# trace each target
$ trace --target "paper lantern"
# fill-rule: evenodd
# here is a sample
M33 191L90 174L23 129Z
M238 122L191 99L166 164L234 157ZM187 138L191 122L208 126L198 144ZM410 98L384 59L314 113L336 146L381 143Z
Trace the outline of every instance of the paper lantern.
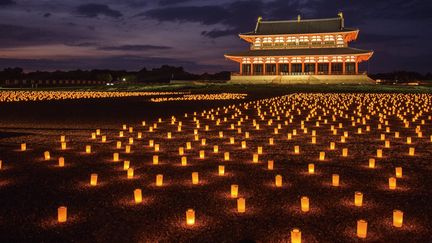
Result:
M26 143L21 143L21 151L26 151Z
M219 165L218 168L218 172L219 176L223 176L225 173L225 166L223 165Z
M191 142L186 142L186 149L189 150L191 149Z
M337 174L333 174L332 177L332 185L336 187L340 186L339 185L340 180L340 176Z
M134 192L134 200L136 204L138 204L142 202L142 190L140 189L135 189Z
M91 133L91 139L96 139L96 133Z
M377 156L378 158L382 158L383 154L383 153L382 149L377 149Z
M223 131L219 131L219 138L223 138L223 136L224 138Z
M134 141L133 137L129 137L128 142L131 146L134 142Z
M396 227L402 227L403 223L403 212L399 210L394 210L393 213L393 226Z
M345 157L349 156L348 155L348 148L343 148L342 152L342 156Z
M214 145L213 147L213 151L214 153L218 153L219 152L219 148L218 145Z
M259 158L257 153L253 153L253 163L258 163Z
M149 140L149 147L154 147L154 140Z
M340 142L343 143L347 142L346 141L346 138L343 136L340 137Z
M155 144L154 146L154 150L155 152L159 152L160 150L160 145L159 144Z
M115 162L119 161L119 153L113 153L113 161Z
M159 162L158 155L153 155L153 164L155 165L159 164Z
M192 209L188 209L186 212L186 221L187 225L194 225L195 223L195 211Z
M119 149L120 149L122 145L121 141L117 141L116 144L116 148Z
M410 156L414 156L415 154L415 148L414 147L410 147L409 150L409 154Z
M269 138L269 145L274 145L274 139L273 138Z
M308 164L308 173L310 174L314 174L315 170L315 167L313 163L309 163L311 164Z
M65 163L65 161L64 157L59 157L58 162L59 167L64 167Z
M375 164L376 162L374 158L370 158L369 161L369 168L375 168Z
M362 134L362 128L358 128L357 131L358 134Z
M364 220L358 220L357 223L357 237L362 238L366 238L367 236L367 222Z
M2 169L2 166L3 162L4 161L0 160L0 169Z
M246 148L246 141L242 141L241 144L241 148L244 149Z
M257 151L258 154L262 154L263 152L263 150L262 146L258 146Z
M67 146L66 142L61 142L61 150L66 150Z
M235 142L235 141L234 137L230 137L230 144L234 144Z
M330 142L330 150L334 150L335 148L335 142Z
M101 132L101 130L99 129L96 130L96 135L99 136Z
M275 180L275 186L278 187L282 187L282 176L280 175L276 175Z
M292 134L290 133L287 134L287 139L290 140L292 139Z
M205 151L204 150L200 150L199 153L199 157L200 159L204 159L205 157Z
M402 178L403 173L402 172L402 167L397 167L396 166L395 171L396 178Z
M407 144L411 144L412 142L412 138L411 137L407 137L406 142Z
M237 211L240 213L244 213L246 209L246 207L245 198L238 198L237 201Z
M184 147L179 147L179 155L184 155Z
M358 192L355 192L354 198L354 202L355 206L360 207L362 206L363 202L363 193L356 191Z
M196 185L197 184L199 183L199 173L197 172L192 172L192 184Z
M127 171L127 177L128 179L132 179L134 176L134 169L133 168L129 168Z
M319 156L319 160L321 161L325 160L325 152L321 151L323 152L320 152Z
M390 148L390 142L391 141L387 140L385 142L385 148Z
M61 135L60 138L60 142L65 142L66 140L66 139L65 135Z
M67 208L68 207L62 206L58 208L58 222L61 223L65 223L67 220Z
M399 138L400 137L400 133L399 132L395 132L395 138Z
M301 233L300 229L296 228L295 228L293 229L292 229L290 234L291 238L291 243L301 243L302 239L301 241Z
M267 166L268 170L273 170L274 168L274 161L272 160L268 160L268 162Z
M172 138L172 133L171 132L167 132L167 138L170 139Z
M130 145L126 145L125 148L125 153L130 153L131 151L131 146Z
M393 190L396 189L397 185L397 183L396 178L392 177L390 177L389 180L389 189Z
M230 159L230 155L229 152L225 152L224 155L224 160L227 161Z
M231 187L231 197L233 198L237 198L238 194L238 185L234 184L232 184Z
M101 142L104 143L106 142L106 137L104 134L101 138Z
M308 212L309 210L309 198L305 196L301 197L301 211L304 212Z
M203 138L201 140L201 145L204 146L206 145L206 140L207 139Z
M187 157L186 156L182 156L181 159L181 166L187 166Z
M50 152L49 151L45 151L44 154L44 159L46 160L50 160L51 156L50 158Z
M316 137L312 137L311 139L311 143L314 144L316 144Z
M92 175L91 173L90 184L92 186L96 186L97 184L98 175L94 173Z
M137 138L140 139L142 138L142 132L138 132L137 134Z
M91 153L91 145L86 145L85 152L87 153Z
M124 132L123 131L119 131L119 137L124 137Z
M124 161L123 170L128 170L130 166L130 161L128 160L126 160Z
M156 186L162 186L163 184L163 175L162 174L158 174L157 176L156 174Z
M295 154L299 154L300 152L300 146L296 145L295 147L294 145L294 152Z
M385 134L381 134L380 136L380 140L384 141L385 139Z

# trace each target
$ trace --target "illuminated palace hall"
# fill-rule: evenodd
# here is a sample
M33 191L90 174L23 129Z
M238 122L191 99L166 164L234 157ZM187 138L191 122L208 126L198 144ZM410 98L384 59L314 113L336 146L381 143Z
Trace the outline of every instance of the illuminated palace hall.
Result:
M250 44L250 50L238 53L225 54L225 57L239 63L239 73L232 74L231 81L243 83L358 83L372 83L364 71L359 71L359 63L369 60L373 54L373 51L349 47L349 43L356 40L359 34L359 29L345 27L343 14L339 13L338 18L314 19L301 19L300 14L297 20L267 21L259 17L254 31L241 34L238 36Z

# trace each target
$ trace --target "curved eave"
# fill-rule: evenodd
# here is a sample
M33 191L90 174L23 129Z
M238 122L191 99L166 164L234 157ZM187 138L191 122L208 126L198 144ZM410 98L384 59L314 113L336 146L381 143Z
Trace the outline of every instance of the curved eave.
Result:
M240 33L239 36L242 40L243 39L248 42L252 43L254 38L266 36L271 37L276 37L285 36L283 37L290 36L305 36L320 35L339 34L343 34L347 35L352 34L353 38L348 41L351 41L357 39L359 31L359 29L354 29L350 30L334 32L329 32L309 33L287 34L255 34L251 32L247 33Z

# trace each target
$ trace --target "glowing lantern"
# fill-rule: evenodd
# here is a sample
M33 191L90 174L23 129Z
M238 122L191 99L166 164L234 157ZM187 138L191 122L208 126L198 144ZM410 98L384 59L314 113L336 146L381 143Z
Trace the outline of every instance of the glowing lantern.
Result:
M60 142L65 142L66 140L65 135L61 135L60 138Z
M154 146L154 150L155 152L159 152L160 150L160 145L159 144L155 144Z
M229 152L225 152L224 155L224 160L227 161L230 159L230 155Z
M235 141L234 137L230 137L230 144L234 144L235 142Z
M241 148L244 149L246 148L246 141L242 141L241 144Z
M278 187L282 187L282 176L280 175L276 175L275 180L275 186Z
M213 151L214 153L218 153L219 152L219 148L218 145L214 145L213 147Z
M311 139L311 143L314 144L316 144L316 137L312 137Z
M149 140L149 147L154 147L154 140Z
M396 189L397 183L396 178L392 177L390 177L389 180L389 189L393 190Z
M179 155L184 155L184 148L183 147L179 147Z
M377 156L378 158L382 158L383 154L383 153L382 149L377 149Z
M126 160L124 161L123 170L128 170L130 166L130 161L128 160Z
M61 142L61 150L66 150L67 146L66 142Z
M257 153L254 153L253 156L253 163L258 163L259 158Z
M399 210L394 210L393 213L393 226L398 227L402 227L403 223L403 212Z
M204 159L205 157L205 151L204 150L200 150L199 153L199 157L200 159Z
M237 201L237 211L240 213L244 213L246 209L246 207L245 198L238 198Z
M310 174L314 174L315 170L315 168L314 164L310 163L309 165L308 163L308 173Z
M62 206L58 208L58 221L59 223L63 223L67 221L67 208L68 207Z
M290 237L291 235L291 243L301 243L301 231L297 228L293 228L295 229L291 230Z
M106 142L106 137L104 134L101 138L101 142L104 143Z
M2 169L2 166L3 162L4 161L0 160L0 169Z
M49 151L45 151L44 154L44 159L46 160L50 160L50 152Z
M269 138L269 143L270 145L274 145L274 139L273 138Z
M273 170L274 168L274 161L272 160L268 160L268 162L267 166L268 170Z
M375 168L375 159L374 158L370 158L369 161L369 168Z
M125 153L130 153L131 151L131 146L130 145L126 145L125 148Z
M360 238L366 238L367 234L367 222L364 220L358 220L357 223L357 236Z
M119 137L124 137L124 132L122 131L119 132Z
M399 138L400 137L400 133L399 132L395 132L395 138Z
M292 139L292 134L290 133L287 134L287 139L290 140Z
M195 211L192 209L188 209L186 212L186 221L187 225L194 225L195 223Z
M381 134L380 137L380 138L382 141L385 140L385 134Z
M412 138L411 137L407 137L407 141L406 142L407 144L411 144L412 142Z
M414 156L415 152L415 148L414 147L410 147L409 150L409 154L410 156Z
M301 197L301 211L304 212L308 212L309 210L309 198L305 196Z
M182 166L186 166L187 164L187 157L186 156L182 156L181 159L181 164Z
M163 184L163 175L162 174L158 174L156 177L156 186L162 186Z
M344 136L341 136L340 142L343 143L345 143L346 139Z
M101 132L100 129L97 129L96 131L96 135L99 136Z
M345 157L349 156L348 155L348 148L343 148L342 152L342 156Z
M26 143L21 143L21 151L26 151Z
M91 153L91 145L86 145L85 151L87 152L85 153Z
M94 173L92 175L91 173L90 185L92 186L96 186L97 184L98 175Z
M128 142L128 143L132 145L134 142L134 141L133 137L129 137Z
M113 153L113 161L115 162L119 161L119 153Z
M223 131L220 131L219 133L219 137L222 138L223 138L224 134L223 136Z
M64 167L65 163L65 161L64 157L59 157L58 164L59 162L59 167Z
M258 154L262 154L263 150L262 146L259 146L257 149Z
M116 146L117 149L120 149L122 145L121 141L117 141Z
M138 132L137 134L137 138L140 139L142 138L142 132Z
M335 142L330 142L330 150L334 150L335 148Z
M363 202L363 193L359 192L355 192L354 198L354 202L355 206L360 207L362 206Z
M391 141L387 140L385 142L385 148L390 148L390 142Z
M170 132L167 133L167 138L170 139L172 138L172 133Z
M129 168L127 171L127 177L128 179L132 179L134 176L134 169L133 168Z
M186 149L189 150L191 149L191 142L187 142L186 145Z
M294 145L294 152L295 154L299 154L300 152L300 146L296 145L295 147Z
M321 161L325 160L325 152L320 152L319 156L319 160Z
M237 198L238 194L238 185L234 184L232 184L231 187L231 197L233 198Z
M96 139L96 133L91 133L91 139Z
M402 171L402 167L396 167L395 170L396 178L402 178L402 174L403 176Z
M153 164L156 165L159 163L158 155L153 155Z
M198 172L192 172L192 184L193 184L195 185L199 183L199 176Z
M332 185L336 187L340 186L339 185L340 177L338 174L333 174L332 177Z
M134 200L136 204L138 204L142 202L142 190L140 189L135 189L134 192Z
M225 166L223 165L219 165L218 168L218 173L221 177L222 176L225 174Z

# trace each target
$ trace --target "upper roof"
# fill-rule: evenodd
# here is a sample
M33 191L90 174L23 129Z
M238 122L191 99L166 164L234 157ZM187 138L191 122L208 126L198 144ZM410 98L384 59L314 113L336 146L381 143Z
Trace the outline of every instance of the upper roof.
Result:
M302 56L307 55L305 56L322 55L354 55L365 54L370 55L374 52L370 50L363 50L355 48L347 47L342 48L318 48L296 49L278 49L256 50L250 50L242 52L226 54L225 57L243 57L266 56Z
M351 31L355 31L358 29L348 28L344 28L344 19L342 15L336 18L316 19L307 19L303 20L299 18L298 20L267 21L264 21L260 18L258 19L255 31L244 33L240 35L269 35L292 34L300 34L323 33L342 32Z

